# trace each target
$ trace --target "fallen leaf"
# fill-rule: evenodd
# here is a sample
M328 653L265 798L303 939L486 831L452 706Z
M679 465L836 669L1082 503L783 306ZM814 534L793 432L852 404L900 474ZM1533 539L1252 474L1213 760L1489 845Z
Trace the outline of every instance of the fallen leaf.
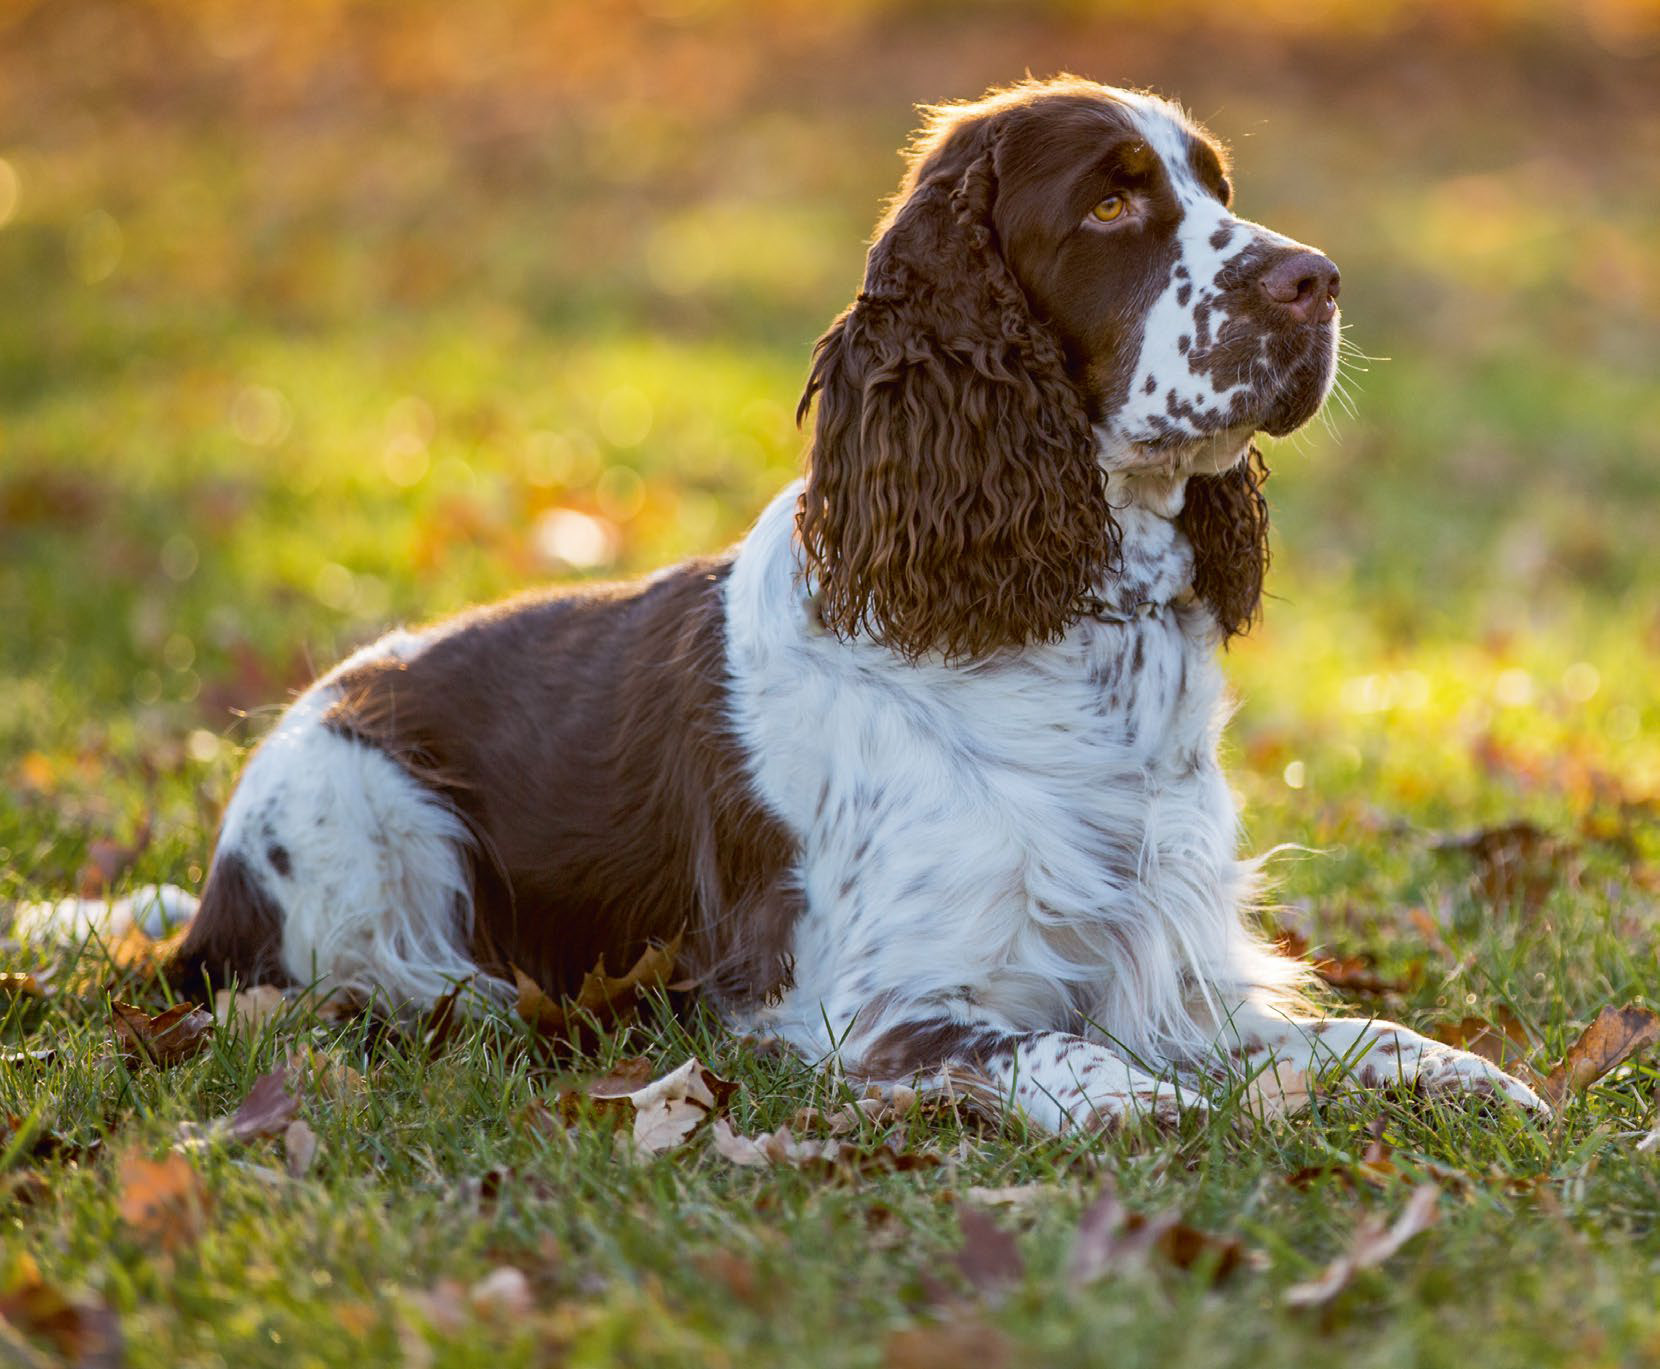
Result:
M653 1068L651 1061L644 1057L628 1057L615 1062L604 1074L587 1084L585 1090L592 1097L614 1097L632 1094L646 1085L652 1080Z
M462 1029L463 1017L457 1010L457 1001L468 985L464 982L455 985L434 1004L423 1025L420 1038L429 1057L436 1057L450 1041Z
M267 1023L281 1016L287 1009L289 1000L282 990L272 985L256 985L250 988L233 992L224 988L216 991L214 998L214 1020L221 1029L230 1030L234 1026L237 1030L256 1031Z
M980 1369L1005 1369L1012 1361L1012 1347L1007 1337L999 1330L976 1318L955 1317L948 1323L897 1330L888 1336L884 1349L883 1369L960 1369L967 1364Z
M627 1126L635 1153L643 1157L660 1154L681 1144L706 1120L723 1107L738 1086L714 1074L693 1057L659 1079L634 1088L623 1087L630 1080L619 1080L613 1073L595 1082L612 1090L595 1094L590 1088L566 1091L557 1100L558 1113L568 1126L585 1114L609 1117L618 1124Z
M1454 1024L1444 1024L1433 1032L1434 1039L1470 1052L1509 1072L1526 1075L1533 1073L1527 1059L1533 1049L1525 1028L1513 1012L1501 1005L1495 1014L1496 1022L1476 1016L1467 1016Z
M136 1006L112 999L111 1010L114 1035L123 1055L133 1062L145 1061L160 1067L170 1066L192 1058L206 1047L214 1022L212 1014L187 1002L178 1004L155 1016Z
M1286 1063L1273 1059L1248 1080L1242 1093L1242 1101L1251 1115L1263 1121L1294 1114L1309 1105L1313 1092L1312 1082L1307 1073Z
M1369 958L1359 955L1347 957L1311 956L1308 938L1296 929L1282 928L1276 931L1273 938L1275 949L1291 959L1306 960L1317 977L1331 987L1352 992L1382 994L1403 992L1409 986L1401 981L1384 979L1377 974Z
M51 1185L44 1175L34 1169L23 1169L0 1175L0 1210L7 1206L30 1207L39 1206L51 1197Z
M972 1207L960 1207L957 1212L962 1241L953 1262L966 1281L982 1297L998 1298L1023 1277L1026 1267L1014 1236L1000 1227L981 1211Z
M308 1094L338 1103L350 1101L363 1093L364 1081L360 1072L338 1060L326 1050L308 1046L288 1057L286 1068L291 1078Z
M77 878L77 894L83 898L95 898L104 894L130 871L149 844L153 825L153 816L147 813L140 828L131 842L121 843L106 837L96 838L89 843L86 861Z
M1388 1120L1379 1116L1369 1127L1370 1141L1360 1160L1352 1164L1325 1164L1306 1166L1287 1176L1286 1182L1295 1187L1305 1187L1321 1178L1333 1177L1351 1184L1365 1183L1375 1187L1385 1187L1395 1179L1397 1171L1392 1158L1392 1148L1382 1136Z
M90 1297L70 1297L43 1279L33 1258L26 1253L15 1256L0 1296L0 1324L10 1324L24 1335L46 1342L68 1363L83 1369L113 1369L123 1361L119 1324L113 1311L101 1301Z
M556 1000L546 993L537 981L516 966L512 966L518 997L517 1012L540 1039L551 1042L564 1041L577 1046L591 1036L593 1025L605 1030L634 1014L643 995L669 984L682 941L680 934L664 947L648 947L625 974L617 978L607 975L603 955L585 976L574 999Z
M134 1151L125 1155L119 1163L117 1181L119 1189L118 1210L122 1221L142 1240L171 1251L194 1241L202 1230L207 1201L196 1172L185 1157L176 1151L155 1162Z
M21 972L0 972L0 996L42 998L47 997L47 989L42 976L35 973Z
M1365 1218L1357 1229L1349 1250L1335 1260L1316 1279L1293 1285L1281 1297L1287 1305L1301 1307L1317 1306L1328 1302L1342 1291L1358 1272L1381 1265L1415 1236L1435 1223L1441 1190L1433 1182L1416 1187L1393 1224L1385 1225L1382 1216L1372 1214Z
M527 1277L519 1270L511 1266L502 1266L493 1270L475 1283L468 1292L468 1301L475 1312L505 1322L521 1321L530 1314L534 1306L534 1299Z
M1518 905L1527 912L1537 911L1553 888L1561 881L1567 861L1576 849L1572 842L1560 839L1531 822L1522 820L1439 839L1433 849L1460 852L1472 857L1476 883L1489 905Z
M740 1135L723 1119L716 1122L711 1133L716 1152L730 1162L745 1167L755 1168L780 1166L812 1171L827 1177L851 1178L876 1173L908 1172L943 1164L943 1157L935 1152L905 1149L896 1135L876 1146L859 1146L832 1138L816 1139L796 1138L788 1125L755 1135Z
M298 1108L298 1101L287 1089L288 1072L285 1067L259 1077L248 1095L229 1120L228 1133L230 1139L241 1141L263 1136L274 1136L285 1130Z
M1122 1204L1110 1180L1081 1216L1068 1265L1068 1278L1074 1287L1084 1287L1110 1272L1142 1264L1155 1252L1180 1269L1208 1268L1212 1282L1220 1282L1234 1272L1244 1260L1244 1248L1237 1239L1215 1236L1183 1223L1175 1212L1148 1215L1129 1211Z
M1559 1104L1569 1092L1582 1090L1619 1066L1635 1053L1660 1040L1660 1014L1635 1003L1619 1008L1605 1007L1544 1081L1539 1092L1553 1105Z
M841 1154L842 1145L834 1139L806 1141L797 1139L786 1124L774 1131L750 1135L738 1134L725 1119L715 1122L711 1133L714 1149L724 1158L740 1167L761 1168L776 1166L799 1167L832 1166Z
M1313 972L1330 987L1353 993L1379 995L1405 993L1421 974L1421 969L1404 979L1389 979L1378 974L1370 958L1362 954L1348 957L1321 957L1312 962Z
M759 1281L755 1265L749 1260L730 1251L714 1250L694 1256L694 1263L700 1274L723 1287L740 1302L752 1305L756 1303Z
M312 1128L302 1119L296 1119L288 1124L283 1135L286 1174L293 1179L303 1178L310 1171L318 1150L318 1140Z
M180 1125L181 1142L190 1150L216 1142L241 1142L263 1136L274 1136L284 1131L297 1109L298 1103L287 1087L289 1071L285 1068L280 1068L257 1079L252 1089L234 1114L203 1124L187 1122Z

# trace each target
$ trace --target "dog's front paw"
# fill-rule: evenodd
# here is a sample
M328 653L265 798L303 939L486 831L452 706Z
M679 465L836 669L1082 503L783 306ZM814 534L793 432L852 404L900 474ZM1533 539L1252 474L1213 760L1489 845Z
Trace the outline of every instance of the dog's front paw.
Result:
M1525 1082L1475 1054L1437 1043L1426 1043L1418 1061L1417 1082L1425 1093L1442 1095L1461 1093L1503 1098L1540 1117L1550 1116L1553 1111L1549 1103Z

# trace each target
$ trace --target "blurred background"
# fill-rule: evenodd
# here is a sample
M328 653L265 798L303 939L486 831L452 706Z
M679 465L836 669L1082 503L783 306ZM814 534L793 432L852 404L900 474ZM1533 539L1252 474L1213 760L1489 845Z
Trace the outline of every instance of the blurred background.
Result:
M801 462L792 413L813 339L859 285L865 240L920 102L977 95L989 84L1065 70L1176 96L1234 149L1241 213L1323 247L1341 264L1350 340L1366 355L1325 425L1272 447L1276 565L1266 623L1227 662L1245 700L1233 743L1256 843L1293 838L1337 848L1355 832L1532 815L1583 826L1652 811L1660 762L1660 7L1651 0L1266 0L989 4L848 0L399 0L39 0L0 0L0 896L72 880L89 842L144 826L157 876L196 879L240 753L291 688L381 627L559 577L630 572L731 541Z

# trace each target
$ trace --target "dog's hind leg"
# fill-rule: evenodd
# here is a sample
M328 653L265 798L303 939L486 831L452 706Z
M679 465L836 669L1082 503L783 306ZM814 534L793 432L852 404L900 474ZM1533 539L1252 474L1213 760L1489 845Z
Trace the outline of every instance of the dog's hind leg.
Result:
M198 915L173 964L172 977L181 987L202 979L283 982L375 996L395 1007L425 1007L465 980L490 998L506 998L508 986L482 975L472 956L471 838L453 804L370 741L331 725L328 715L338 691L326 680L301 697L254 755L229 805Z

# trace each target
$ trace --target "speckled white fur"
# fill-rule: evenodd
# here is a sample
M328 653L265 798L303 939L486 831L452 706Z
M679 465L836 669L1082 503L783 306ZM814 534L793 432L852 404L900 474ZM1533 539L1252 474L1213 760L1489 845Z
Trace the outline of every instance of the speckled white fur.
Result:
M1226 323L1219 278L1228 265L1251 249L1294 246L1290 239L1232 214L1198 179L1188 162L1185 127L1173 105L1151 96L1121 92L1119 98L1132 112L1139 131L1163 163L1183 216L1176 232L1176 257L1170 279L1145 316L1140 346L1124 403L1096 430L1106 460L1118 469L1138 466L1137 444L1169 440L1172 433L1192 439L1200 451L1184 453L1181 465L1185 473L1212 472L1233 464L1252 434L1249 428L1214 431L1170 412L1173 399L1179 411L1228 413L1235 398L1259 389L1258 378L1219 388L1191 363L1200 332L1198 310L1209 308L1212 336ZM1162 467L1170 464L1167 448L1153 460Z

